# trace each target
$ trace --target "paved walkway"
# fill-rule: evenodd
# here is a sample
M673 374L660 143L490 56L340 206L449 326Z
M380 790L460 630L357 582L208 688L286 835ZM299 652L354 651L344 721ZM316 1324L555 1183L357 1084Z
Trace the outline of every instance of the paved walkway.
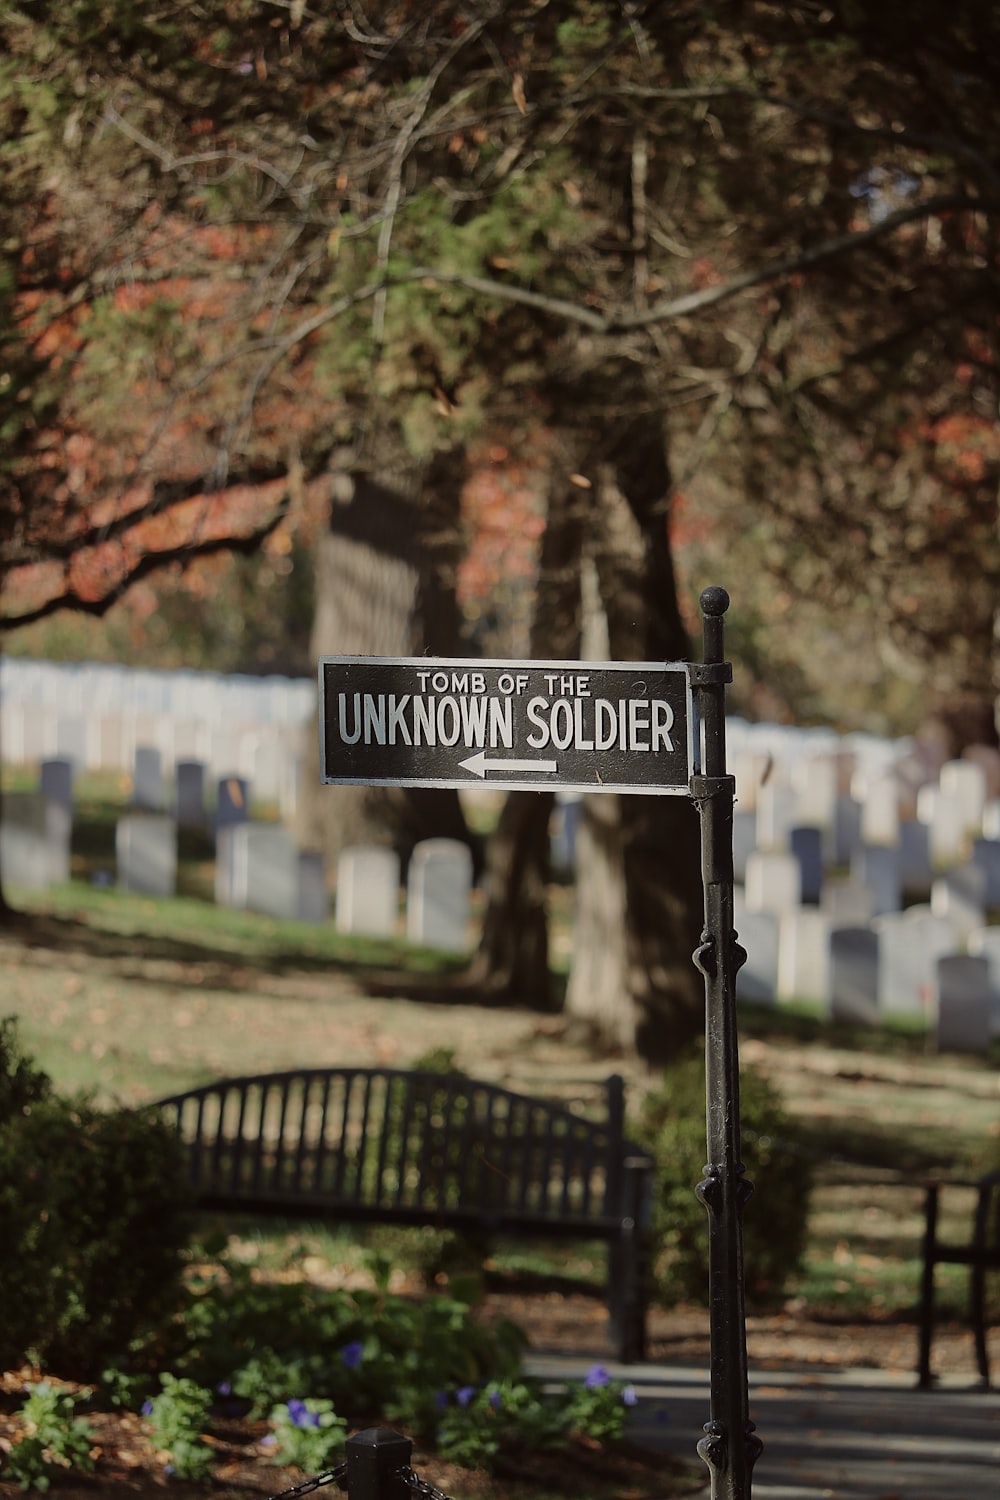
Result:
M764 1447L753 1476L752 1500L991 1500L1000 1494L1000 1391L970 1388L967 1381L944 1380L929 1392L915 1390L913 1376L861 1369L825 1374L804 1370L750 1374L750 1414ZM709 1414L709 1376L704 1367L646 1365L626 1366L607 1362L611 1375L633 1382L639 1396L632 1431L638 1441L681 1458L696 1457L696 1445ZM530 1373L555 1380L582 1376L594 1360L569 1356L535 1354L525 1364Z

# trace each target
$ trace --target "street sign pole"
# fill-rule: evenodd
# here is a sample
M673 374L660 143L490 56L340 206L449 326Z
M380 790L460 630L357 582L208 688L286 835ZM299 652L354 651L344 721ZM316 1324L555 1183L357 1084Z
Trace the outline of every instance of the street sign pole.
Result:
M736 781L726 772L725 689L733 674L723 652L723 617L730 601L725 589L715 587L702 592L703 663L692 666L692 684L699 705L703 746L703 774L692 776L690 792L701 816L704 929L694 962L704 977L706 998L706 1127L708 1164L696 1191L709 1216L710 1376L710 1419L697 1449L711 1470L711 1500L750 1500L753 1466L762 1448L750 1419L745 1325L743 1209L752 1192L741 1159L738 1050L735 983L746 954L736 940L734 912L733 813Z
M743 1208L752 1191L741 1160L735 977L746 958L734 928L733 812L736 782L726 771L725 689L733 674L723 652L723 617L730 603L726 590L714 586L702 593L703 662L598 663L419 658L323 657L319 663L321 777L325 784L556 789L592 792L681 794L695 801L701 820L704 927L694 961L704 978L706 999L706 1129L708 1164L696 1190L708 1213L711 1366L710 1419L697 1449L710 1468L712 1500L750 1500L752 1469L762 1447L749 1417L744 1291Z

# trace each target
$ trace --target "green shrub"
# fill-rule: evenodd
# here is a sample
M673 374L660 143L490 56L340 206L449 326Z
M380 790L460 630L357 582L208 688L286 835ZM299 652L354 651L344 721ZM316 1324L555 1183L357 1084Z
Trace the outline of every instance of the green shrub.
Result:
M38 1069L23 1052L17 1033L17 1023L15 1017L2 1017L0 1021L0 1126L30 1110L31 1106L51 1096L51 1081L45 1073Z
M693 1191L702 1178L706 1160L705 1057L700 1050L667 1068L661 1087L646 1098L638 1130L657 1163L657 1189L654 1217L656 1240L656 1295L665 1305L685 1301L705 1303L708 1291L708 1213ZM760 1074L745 1066L741 1071L741 1112L743 1164L754 1191L745 1211L744 1234L747 1300L763 1306L779 1297L789 1276L798 1268L804 1251L812 1176L811 1162L794 1150L794 1127L772 1085Z
M293 1467L307 1473L315 1474L330 1467L334 1459L342 1457L348 1424L335 1412L332 1401L322 1398L292 1398L272 1410L270 1420L277 1447L272 1462Z
M203 1430L207 1426L212 1402L212 1393L193 1382L164 1372L160 1377L161 1392L144 1402L141 1413L149 1422L152 1439L158 1448L169 1454L169 1472L178 1479L197 1481L209 1478L213 1460L213 1450L203 1441Z
M45 1381L28 1387L28 1398L20 1412L23 1435L10 1447L5 1468L23 1490L47 1491L53 1477L68 1469L88 1471L94 1468L91 1450L95 1435L87 1420L75 1416L73 1395L63 1390L57 1390Z
M125 1110L102 1112L86 1101L43 1096L0 1124L0 1282L4 1289L4 1316L0 1323L0 1363L10 1368L31 1353L66 1378L95 1379L109 1359L123 1354L130 1342L174 1306L187 1232L181 1149L175 1134L152 1115Z
M383 1291L333 1291L308 1283L258 1283L246 1267L223 1265L224 1274L187 1282L183 1315L173 1322L171 1345L158 1353L171 1370L213 1390L224 1384L258 1411L307 1393L332 1399L338 1411L350 1416L406 1410L412 1423L440 1389L481 1383L489 1377L517 1371L526 1339L519 1328L503 1320L489 1327L469 1318L466 1305L442 1296L415 1300Z

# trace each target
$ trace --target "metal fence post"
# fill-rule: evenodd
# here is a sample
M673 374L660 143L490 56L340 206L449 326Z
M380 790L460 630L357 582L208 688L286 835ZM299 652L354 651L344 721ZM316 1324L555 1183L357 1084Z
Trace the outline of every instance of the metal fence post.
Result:
M742 1222L744 1205L753 1190L744 1175L740 1142L739 1079L735 979L747 956L736 940L734 917L733 812L736 781L726 773L725 687L733 675L723 652L723 617L730 601L725 589L712 587L701 593L704 644L702 664L692 666L692 684L698 695L703 743L703 774L691 778L691 794L701 817L704 927L695 962L704 977L706 996L706 1126L708 1165L696 1191L708 1211L711 1369L710 1419L697 1449L711 1471L711 1500L750 1500L752 1468L762 1448L749 1417Z
M411 1441L391 1428L375 1427L362 1430L346 1440L348 1500L410 1500L410 1486L405 1474L409 1469L413 1446Z

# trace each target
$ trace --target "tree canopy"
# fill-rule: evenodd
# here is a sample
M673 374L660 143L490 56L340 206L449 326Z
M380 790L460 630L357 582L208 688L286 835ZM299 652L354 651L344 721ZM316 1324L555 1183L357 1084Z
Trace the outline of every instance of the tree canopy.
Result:
M5 484L11 503L2 541L9 625L63 605L97 609L157 562L236 541L251 548L302 505L322 508L331 453L346 449L363 466L377 431L403 465L500 430L511 449L545 426L576 428L591 463L640 408L663 423L675 489L716 530L750 540L738 563L766 626L803 600L855 610L885 637L895 670L937 662L940 682L973 683L987 664L996 573L996 221L995 8L981 0L925 0L903 18L850 3L663 5L594 0L338 4L78 0L22 2L5 7L0 99L6 143L0 162L9 206L3 277ZM693 549L692 569L727 565L725 552Z

